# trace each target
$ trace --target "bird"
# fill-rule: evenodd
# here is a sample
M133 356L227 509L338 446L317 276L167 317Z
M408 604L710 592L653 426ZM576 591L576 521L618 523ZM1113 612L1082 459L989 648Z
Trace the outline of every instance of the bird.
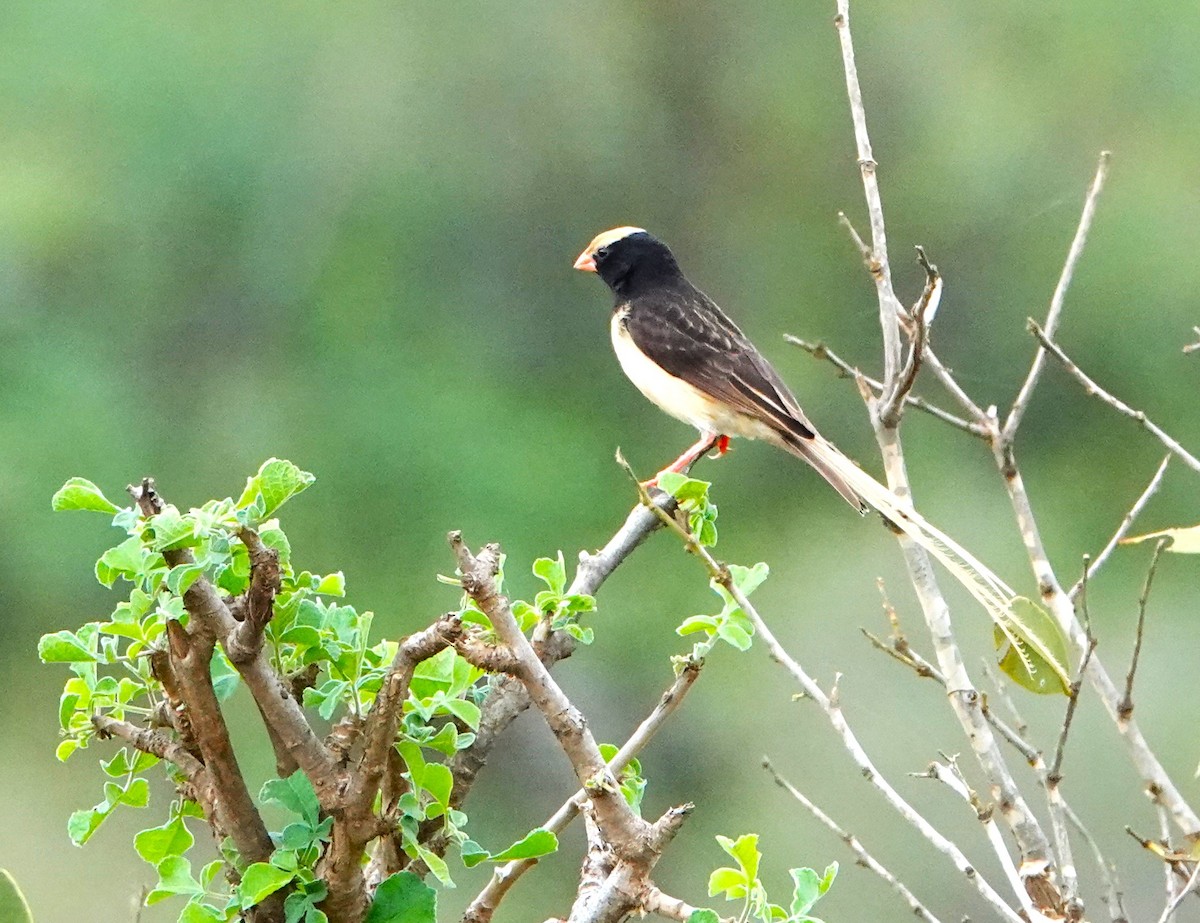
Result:
M642 228L624 225L596 235L573 263L575 269L598 274L615 296L610 328L613 347L623 372L652 404L698 430L699 440L645 484L650 488L666 471L683 472L715 446L722 455L730 437L758 438L808 462L860 515L874 508L896 529L905 533L942 563L986 609L1015 646L1029 637L1013 638L1015 592L979 560L860 467L817 431L778 372L713 300L688 280L668 246Z

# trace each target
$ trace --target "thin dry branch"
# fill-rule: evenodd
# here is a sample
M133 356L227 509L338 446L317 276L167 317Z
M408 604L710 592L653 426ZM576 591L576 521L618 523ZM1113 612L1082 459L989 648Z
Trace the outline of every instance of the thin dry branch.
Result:
M614 776L608 769L585 719L554 680L517 624L506 597L496 590L496 577L499 571L499 548L495 545L485 546L478 555L471 552L458 532L451 532L448 539L457 560L464 590L488 617L499 639L518 660L517 674L568 758L580 783L588 792L597 823L607 843L624 856L638 852L648 833L648 825L631 810L621 795Z
M1151 420L1145 412L1133 408L1104 389L1079 368L1066 354L1059 345L1052 340L1034 320L1028 319L1029 330L1048 352L1061 363L1065 370L1082 384L1086 393L1099 399L1113 408L1118 412L1132 419L1158 439L1173 454L1182 460L1190 468L1200 474L1200 459L1190 453L1177 441Z
M1061 794L1062 766L1067 741L1078 702L1086 669L1095 649L1097 639L1089 633L1087 647L1070 687L1068 704L1058 738L1053 761L1043 780L1046 791L1052 831L1054 836L1062 883L1062 899L1066 920L1077 921L1083 918L1084 906L1079 898L1078 875L1073 856L1067 824L1067 808Z
M841 50L859 164L871 227L871 244L868 268L875 282L880 306L880 320L883 333L885 395L895 390L900 368L900 318L906 313L894 292L888 261L886 234L877 174L878 165L874 157L866 123L866 113L856 66L850 23L849 0L837 0L837 12L835 19Z
M910 321L911 341L906 359L895 387L878 406L878 416L884 426L893 428L898 425L903 408L914 386L925 355L928 332L928 325L936 311L941 295L943 283L936 266L929 262L923 248L917 247L918 261L926 272L926 283L922 294L912 312Z
M1158 920L1158 923L1168 923L1185 898L1195 890L1200 879L1200 862L1197 862L1184 885L1169 900Z
M228 656L234 665L252 660L261 651L266 627L273 617L273 604L280 587L281 575L278 550L265 546L254 529L244 528L237 533L239 538L247 548L251 565L251 582L243 598L244 603L239 610L242 617L236 629L224 639Z
M1124 693L1117 708L1119 722L1127 724L1134 711L1132 692L1144 635L1146 609L1154 578L1162 552L1169 543L1169 539L1165 537L1159 539L1154 548L1141 593L1138 600L1138 617L1134 645L1129 669L1126 678Z
M454 779L451 806L461 807L497 741L509 726L531 703L523 683L514 678L505 676L495 679L484 703L475 741L466 749L457 753L449 765ZM606 579L660 524L656 514L641 505L633 507L622 525L599 552L592 554L581 552L576 574L566 594L595 595ZM553 632L543 622L534 631L534 646L547 668L572 654L576 642L565 632ZM675 499L661 493L655 500L665 509L675 509ZM445 840L439 837L429 843L429 847L440 854L445 849Z
M756 633L765 644L771 657L789 673L800 687L807 699L815 703L824 713L862 775L883 797L887 803L925 839L950 860L955 867L1001 917L1011 923L1019 923L1021 917L1014 912L955 843L947 838L923 817L909 802L905 800L878 770L846 720L835 691L828 695L780 643L753 605L733 580L730 571L713 557L689 532L667 513L659 511L658 515L667 527L681 537L685 548L699 559L709 576L726 589L753 625Z
M842 376L864 382L871 388L877 397L882 396L883 384L876 379L867 376L851 365L823 343L810 341L785 333L784 338L788 343L798 346L806 351L815 358L826 360L841 372ZM910 393L905 395L905 403L918 409L954 427L978 437L983 437L987 434L984 427L955 415L919 396Z
M992 728L1024 757L1046 792L1052 819L1056 812L1064 816L1088 844L1105 887L1105 901L1111 912L1113 923L1128 923L1121 901L1121 893L1112 864L1107 861L1094 838L1077 814L1063 798L1060 787L1055 786L1052 791L1048 781L1050 771L1044 761L1041 751L1024 736L1026 730L1019 715L1012 709L1016 722L1023 727L1018 731L999 718L985 705L985 716ZM919 677L933 679L945 688L945 679L937 668L913 649L900 629L898 617L885 596L884 606L893 630L890 645L864 628L863 633L875 647L911 669ZM999 679L988 667L986 671L996 684L999 696L1011 704L1011 700ZM1056 823L1051 826L1056 839L1056 849L1063 836ZM1069 904L1067 910L1074 912L1083 909Z
M142 727L104 715L92 715L91 722L100 738L117 737L138 750L172 763L192 785L198 788L209 785L204 765L178 741L161 732Z
M1098 166L1087 194L1079 222L1051 300L1044 328L1048 337L1053 337L1056 333L1067 291L1084 248L1094 217L1099 196L1103 188L1111 158L1110 152L1104 151L1100 154ZM1013 404L1003 428L1004 438L1011 441L1014 437L1040 377L1046 355L1044 347L1039 346L1028 374Z
M1021 898L1028 903L1024 888L1046 895L1052 894L1052 861L1047 837L1017 787L998 744L984 716L981 699L969 678L953 633L949 609L935 577L928 553L905 534L896 536L934 644L939 667L947 679L951 705L986 776L992 795L1020 851ZM849 0L838 0L838 14L835 20L841 42L851 110L872 231L873 276L878 297L884 353L883 398L868 407L885 468L888 487L899 497L912 498L896 419L885 418L880 411L904 385L898 360L900 319L904 314L893 291L888 266L882 204L878 188L850 35ZM935 370L941 366L927 349L925 359ZM975 407L963 393L962 397L970 408ZM1047 898L1039 896L1039 907Z
M949 788L972 808L983 828L985 836L992 848L1026 919L1039 923L1051 923L1050 919L1035 905L1028 891L1027 877L1018 873L1001 834L994 820L994 806L982 802L975 791L971 789L957 764L957 757L944 755L946 763L932 762L925 773L913 773L912 775L940 782Z
M678 708L699 675L701 665L689 662L662 695L658 704L608 763L609 770L616 777L649 742L665 722ZM538 859L512 860L495 870L489 882L470 904L462 919L462 923L488 923L499 903L522 875L537 865ZM587 792L581 788L559 808L541 827L557 834L567 827L580 812L587 800Z
M1004 441L997 428L996 438L993 443L993 453L1005 484L1032 570L1037 580L1041 598L1069 638L1078 657L1090 643L1071 598L1064 590L1049 560L1024 482L1016 463L1011 444ZM1121 694L1098 655L1093 655L1088 663L1087 675L1106 710L1115 721L1130 758L1154 801L1166 806L1175 823L1188 835L1200 832L1200 819L1170 778L1133 720L1122 720L1120 716Z
M778 772L767 757L763 757L763 767L773 776L775 783L785 790L815 818L840 838L855 855L857 863L880 877L908 906L913 915L927 923L941 923L938 919L899 878L871 855L855 835L844 830L827 814Z
M641 911L667 919L679 921L686 923L698 909L678 898L666 894L655 886L650 886L643 893L641 900ZM724 923L734 923L734 921L721 918Z
M1171 458L1169 453L1163 459L1147 486L1124 517L1109 541L1095 558L1088 561L1080 578L1068 592L1068 596L1073 600L1080 596L1088 581L1093 578L1102 565L1106 562L1116 548L1129 532L1133 524L1160 487Z
M497 586L500 556L498 545L486 545L478 555L472 553L455 531L448 538L457 559L464 590L488 617L497 636L517 660L515 672L551 730L587 794L588 819L595 822L596 832L589 835L590 847L577 900L570 913L569 923L616 923L638 909L641 896L650 883L649 876L662 853L691 809L690 805L672 808L653 824L646 823L625 801L614 774L604 760L584 717L556 683L515 620L510 605Z

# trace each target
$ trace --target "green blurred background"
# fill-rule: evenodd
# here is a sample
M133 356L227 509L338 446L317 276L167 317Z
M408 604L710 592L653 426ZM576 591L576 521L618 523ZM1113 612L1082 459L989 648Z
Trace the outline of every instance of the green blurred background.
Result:
M88 476L112 495L146 473L180 506L234 493L268 455L286 456L319 476L285 518L300 567L347 572L351 598L390 637L416 630L456 600L433 576L450 568L445 531L504 543L516 592L533 591L532 558L602 545L634 500L612 457L616 446L644 473L672 457L693 435L649 406L622 377L608 347L608 292L570 263L595 232L617 224L642 224L671 243L691 277L730 310L793 385L824 432L877 472L877 455L854 387L781 340L784 331L825 340L870 371L879 367L874 291L834 215L865 221L831 3L580 3L130 4L8 0L0 17L0 608L6 630L0 736L0 865L14 871L41 922L133 919L132 900L153 875L131 850L131 832L158 823L170 793L160 784L150 810L116 815L82 851L64 833L67 814L100 798L99 746L60 766L53 758L61 669L37 665L38 635L106 615L117 598L96 584L90 567L112 536L99 517L50 513L49 496L70 475ZM1061 340L1088 370L1194 448L1200 444L1195 385L1200 359L1180 353L1197 320L1194 256L1200 248L1200 11L1193 2L879 2L857 6L855 34L900 292L914 298L921 280L910 247L923 243L949 283L933 337L978 402L1009 404L1033 354L1024 318L1043 316L1100 149L1114 150L1112 177L1067 305ZM665 889L702 904L707 872L723 860L713 834L762 833L766 884L782 898L789 866L843 861L843 876L822 908L828 920L904 919L906 910L770 782L758 765L763 753L889 864L945 919L985 915L944 860L900 824L861 779L823 720L760 651L716 653L686 705L645 756L648 813L691 799L699 806L656 873ZM774 568L757 598L765 615L825 685L840 671L846 712L886 774L1005 890L973 819L944 789L907 777L942 751L968 750L939 694L867 647L858 626L883 629L875 578L882 575L916 639L920 619L886 531L858 519L811 473L765 446L748 444L697 471L716 480L724 559ZM1106 539L1154 470L1163 450L1051 367L1026 422L1018 450L1052 555L1067 579ZM596 642L557 671L603 740L623 740L669 682L677 621L714 603L698 565L660 534L623 567L601 593ZM1035 589L986 447L918 415L905 428L919 506L1027 593ZM1113 729L1087 694L1066 760L1066 792L1121 870L1135 919L1160 912L1161 873L1122 829L1157 827ZM1158 574L1137 711L1166 766L1195 802L1196 723L1185 703L1195 677L1195 561L1171 557ZM539 720L525 716L471 800L475 837L495 847L541 821L572 788L567 765ZM1122 550L1093 588L1093 615L1110 671L1123 675L1148 548ZM581 840L573 829L561 855L516 889L497 920L538 920L567 908ZM1198 521L1194 475L1177 465L1142 523L1147 529ZM990 629L979 608L950 588L973 664L987 652ZM271 767L244 701L236 729L256 786ZM1020 699L1040 743L1051 747L1064 703ZM442 897L448 921L483 881L455 865L460 888ZM160 905L141 919L175 919Z

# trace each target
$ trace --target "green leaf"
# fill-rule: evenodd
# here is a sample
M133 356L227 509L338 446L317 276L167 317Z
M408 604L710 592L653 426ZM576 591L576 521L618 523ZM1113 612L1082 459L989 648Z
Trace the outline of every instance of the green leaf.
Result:
M179 816L159 827L146 829L135 835L134 842L135 849L144 860L152 865L157 866L166 857L184 855L194 843L194 839Z
M723 621L717 632L718 636L739 650L744 652L752 646L752 637L746 630L730 621Z
M836 877L839 867L838 862L832 862L820 877L812 868L789 869L795 885L790 910L793 917L803 917L831 887Z
M315 588L316 593L322 595L330 595L340 597L344 597L345 593L345 578L341 571L322 577Z
M128 758L128 753L125 748L121 748L111 759L107 761L101 760L101 766L103 771L108 775L112 777L117 778L127 775L130 771L131 767Z
M676 633L682 636L699 632L713 633L719 626L719 620L714 616L702 614L688 617L676 629Z
M422 845L418 844L416 848L419 857L439 881L447 888L456 887L449 873L448 867L443 858Z
M99 809L81 809L73 812L68 819L68 833L73 843L77 846L83 846L112 810L106 806Z
M1000 669L1023 688L1039 694L1068 694L1071 682L1067 669L1069 658L1067 640L1057 621L1045 610L1023 597L1015 597L1011 605L1014 618L1002 624L998 622L993 630Z
M753 883L758 876L758 872L761 855L757 847L758 834L744 834L735 841L723 836L715 837L723 850L737 861L743 872L748 883Z
M152 549L159 551L186 545L194 545L198 543L194 533L195 525L191 518L182 516L174 506L168 505L159 513L149 518L148 525L153 531Z
M540 827L531 831L520 840L514 843L502 851L491 856L491 861L502 862L523 859L538 858L555 852L558 848L558 841L556 835L552 832Z
M742 870L729 867L720 867L711 873L708 884L708 892L709 896L725 893L728 899L733 899L745 897L747 890L747 880L745 874Z
M712 910L708 909L696 909L688 918L686 923L720 923L720 918L718 914Z
M53 511L84 510L115 514L120 509L105 497L101 490L89 480L79 477L71 477L52 497L52 507Z
M392 875L379 884L372 904L364 923L436 923L436 892L411 872L403 871Z
M419 783L421 787L428 791L437 803L444 806L448 806L451 791L453 783L453 777L449 768L441 763L427 763L424 768Z
M124 804L134 807L145 807L149 800L149 785L147 779L138 777L132 780L127 788L123 790L115 801L116 804Z
M728 568L733 579L734 584L744 595L749 596L766 580L770 572L769 564L763 562L759 562L752 567L746 567L741 565L731 564Z
M560 626L556 625L556 630L562 630L579 642L584 645L590 645L594 639L594 630L587 626L583 626L573 622L568 622Z
M210 670L215 694L220 702L225 702L232 696L240 682L240 675L228 660L225 655L218 652L210 662Z
M448 756L452 756L460 749L457 730L452 723L444 723L435 735L421 742L422 746L438 751Z
M116 546L105 551L96 563L96 577L102 585L111 588L119 575L131 582L135 582L146 566L148 553L144 550L139 537L133 536Z
M444 709L462 721L473 730L477 730L481 719L481 708L474 703L464 699L448 699L443 702Z
M187 591L204 572L203 565L196 563L181 565L173 568L167 573L166 583L167 589L182 597Z
M301 769L296 771L285 779L273 779L266 782L260 792L260 800L269 803L275 803L300 816L311 826L316 826L320 819L319 802L311 783Z
M198 895L203 893L203 886L192 876L190 862L184 856L170 856L163 859L157 866L160 881L146 897L146 904L151 905L176 895Z
M263 899L291 882L294 876L292 872L283 870L264 862L256 862L247 868L237 889L241 909L246 909L260 903Z
M477 843L468 838L459 845L460 858L466 868L473 868L482 862L491 858L490 853Z
M212 906L193 900L187 904L181 912L177 923L223 923L226 919L226 915Z
M702 481L677 472L668 471L660 474L658 478L658 486L681 502L692 501L702 503L707 502L707 494L712 482Z
M12 876L6 869L0 868L0 919L8 923L33 923L32 915L23 895Z
M58 662L93 662L97 659L95 654L90 651L86 642L74 633L66 630L61 630L52 634L43 635L39 641L38 652L41 661L45 663Z
M256 475L250 478L236 505L239 510L256 505L256 500L261 497L261 506L256 510L255 520L266 519L288 500L310 486L315 480L315 476L300 469L289 461L272 457L263 463Z
M545 583L555 595L561 596L566 586L566 574L563 554L560 549L555 559L545 558L538 558L533 565L533 573Z

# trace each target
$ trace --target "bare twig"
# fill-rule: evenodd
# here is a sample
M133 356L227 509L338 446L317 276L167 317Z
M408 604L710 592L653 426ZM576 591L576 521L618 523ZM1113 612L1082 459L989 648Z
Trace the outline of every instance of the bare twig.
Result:
M692 806L673 807L652 825L638 815L623 798L615 774L601 755L587 722L556 682L518 625L508 601L496 586L500 560L499 546L487 545L476 555L464 543L459 532L451 532L448 539L456 557L464 591L488 617L497 636L517 661L514 672L549 726L587 795L588 819L595 822L596 831L589 833L590 846L579 893L569 919L573 923L606 923L621 920L638 907L652 869ZM655 512L670 516L654 505Z
M1044 327L1047 337L1052 338L1056 333L1066 295L1085 245L1095 213L1098 199L1103 188L1111 158L1110 152L1104 150L1100 155L1098 165L1091 185L1088 191L1081 216L1058 282L1053 293ZM1028 374L1013 404L1003 428L1004 438L1011 441L1015 435L1038 382L1045 360L1045 348L1039 346Z
M1082 371L1042 329L1034 320L1028 319L1028 326L1031 332L1047 351L1063 365L1064 369L1082 384L1086 393L1098 398L1122 414L1132 419L1158 439L1173 454L1179 458L1192 470L1200 472L1200 460L1185 449L1172 437L1150 419L1144 412L1133 408L1104 389Z
M1012 443L1004 438L993 416L989 421L993 428L992 448L994 459L1001 474L1042 600L1068 637L1077 656L1081 656L1089 642L1072 600L1064 590L1050 562L1023 478L1017 465ZM1088 664L1087 675L1106 710L1114 720L1131 760L1155 803L1166 805L1175 823L1189 836L1200 832L1200 818L1187 802L1150 747L1133 718L1122 720L1119 713L1121 694L1098 655L1093 655Z
M499 677L494 680L484 705L475 740L470 747L457 753L449 764L454 780L451 801L453 807L461 807L488 758L495 743L515 718L530 706L530 700L523 684L515 678ZM595 595L608 576L661 524L652 511L639 504L632 509L622 525L597 554L580 553L578 567L567 594ZM549 666L569 656L574 650L575 640L565 632L550 632L543 622L534 631L534 645L543 663ZM674 498L660 493L655 502L672 511L676 507ZM428 846L439 854L445 849L445 841L440 836Z
M489 544L477 555L469 551L459 532L451 532L449 540L457 559L464 590L488 617L498 637L519 661L518 675L570 761L580 784L587 790L598 823L606 841L620 853L633 854L640 850L639 839L646 837L648 824L630 810L620 793L615 778L601 756L595 739L581 714L550 675L516 622L506 597L497 591L495 578L499 568L499 547Z
M1138 616L1135 640L1130 666L1127 674L1124 694L1117 708L1119 722L1126 723L1132 715L1134 708L1132 697L1132 691L1144 635L1145 617L1146 609L1153 581L1162 552L1170 540L1165 537L1159 539L1154 549L1143 586L1138 602Z
M1066 817L1088 844L1105 885L1105 900L1111 912L1113 923L1128 923L1121 901L1121 893L1112 864L1106 860L1095 839L1073 809L1062 797L1061 788L1056 786L1052 792L1048 784L1049 771L1039 750L1023 736L1024 730L1019 733L996 716L989 708L985 708L985 716L994 730L1017 750L1026 760L1046 791L1051 812L1058 812ZM941 673L910 646L899 627L899 621L894 610L885 598L884 606L893 628L892 642L890 646L867 630L862 631L873 645L907 666L918 676L933 679L945 688L945 680ZM987 672L998 685L1001 697L1008 698L1002 682L988 668ZM1058 828L1054 826L1057 847L1060 835Z
M947 679L950 704L986 776L991 792L1020 851L1021 896L1028 903L1025 888L1049 892L1051 868L1049 841L1014 781L997 741L983 715L982 702L967 673L953 630L948 605L937 583L928 553L904 533L897 536L911 581L916 592L934 645L939 667ZM899 323L904 311L899 306L891 284L883 225L883 212L867 130L850 35L849 0L838 0L838 15L834 18L841 42L851 110L872 231L873 276L878 297L884 352L883 398L868 409L884 463L888 486L898 497L912 497L896 420L885 419L880 413L902 384L899 363ZM974 404L960 390L954 394L966 403L977 420L983 421ZM941 367L930 350L925 350L925 361L936 371Z
M927 277L923 293L912 313L911 324L911 341L908 353L895 387L879 407L878 414L884 426L891 427L898 425L900 413L914 385L922 364L925 352L928 332L928 321L935 311L940 300L943 283L937 268L929 262L923 249L918 247L918 260L926 271Z
M658 514L663 523L681 538L686 549L699 559L709 576L726 589L753 625L756 633L766 645L771 657L788 671L808 699L812 701L822 710L865 779L882 795L887 803L941 853L947 857L990 906L1005 920L1016 923L1021 920L955 843L947 838L923 817L909 802L904 799L877 769L846 720L836 696L827 694L781 644L746 596L733 580L730 571L721 563L670 515L660 510Z
M172 763L196 787L208 785L204 764L188 751L183 745L166 734L146 728L140 728L128 722L115 719L110 716L97 714L92 716L91 723L101 737L117 737L136 749Z
M877 396L882 394L883 386L878 380L865 375L852 366L824 344L816 343L785 333L784 338L787 342L800 347L818 359L824 359L836 367L844 376L863 381L871 387ZM905 394L905 403L918 409L954 427L978 437L983 437L986 433L985 428L953 414L917 395Z
M996 697L1001 701L1008 712L1018 734L1025 735L1028 730L1028 725L1009 692L1008 685L987 658L981 658L981 664L982 670L994 688Z
M1095 637L1089 636L1089 641L1075 678L1070 688L1068 706L1066 710L1056 746L1054 759L1050 769L1050 779L1056 785L1061 779L1061 767L1066 743L1081 689L1081 682L1097 643Z
M641 901L641 908L644 912L668 919L680 921L687 921L698 909L678 898L666 894L655 886L649 886L643 894Z
M1111 923L1129 923L1123 904L1123 896L1117 876L1115 866L1105 858L1097 842L1075 813L1068 806L1067 811L1068 819L1088 844L1101 877L1105 892L1102 899L1108 907Z
M932 762L925 773L915 773L911 775L932 779L943 783L972 807L985 832L985 836L992 848L1025 916L1036 923L1051 923L1048 919L1032 901L1028 892L1026 883L1014 864L994 819L994 806L982 802L975 791L971 789L958 766L956 757L943 754L946 763Z
M1160 487L1171 457L1169 453L1163 459L1151 480L1122 520L1119 526L1101 552L1085 566L1084 573L1068 592L1068 596L1073 600L1080 596L1086 584L1106 561L1130 530L1134 522Z
M916 917L928 923L939 923L938 919L915 895L904 883L870 854L856 836L845 831L827 814L779 773L773 766L768 758L763 757L763 766L773 777L776 783L786 791L819 821L841 839L854 854L858 864L874 873L899 895Z
M609 769L616 777L649 742L669 717L678 709L700 672L699 664L688 663L660 699L657 705L608 763ZM462 923L487 923L499 903L520 877L538 863L537 859L512 860L496 869L488 883L472 902L462 918ZM570 798L541 826L557 835L579 814L588 794L581 788Z
M262 647L265 629L273 616L274 599L280 588L281 575L278 551L265 545L253 529L245 528L238 531L238 536L246 547L251 562L251 583L245 594L244 616L237 627L225 640L226 651L231 661L235 666L253 659Z
M1168 923L1171 918L1183 901L1196 887L1200 879L1200 862L1197 862L1186 882L1168 902L1159 918L1157 923Z
M1043 779L1062 883L1062 898L1066 920L1077 921L1083 918L1083 905L1079 898L1078 877L1067 827L1067 807L1061 793L1062 774L1061 770L1066 744L1079 698L1083 677L1096 645L1096 639L1089 634L1087 647L1070 687L1068 704L1058 738L1053 762Z
M900 342L899 319L905 312L893 290L887 251L886 233L877 175L877 167L867 129L865 108L855 62L850 23L849 0L837 0L837 13L835 20L839 38L855 137L858 159L870 221L871 245L868 267L876 285L881 311L880 318L883 334L885 395L895 389L900 368Z

